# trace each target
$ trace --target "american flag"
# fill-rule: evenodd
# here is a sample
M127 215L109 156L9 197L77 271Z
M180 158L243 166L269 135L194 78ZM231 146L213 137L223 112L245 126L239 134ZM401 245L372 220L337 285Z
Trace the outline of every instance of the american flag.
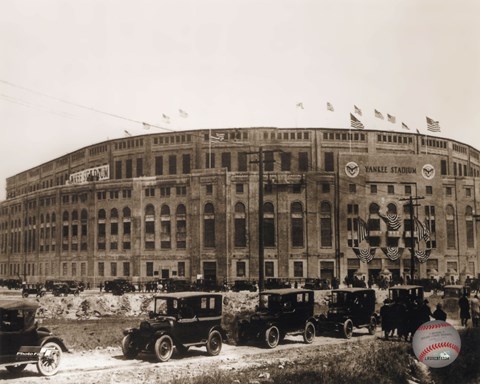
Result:
M352 128L360 129L364 129L365 128L361 121L357 119L354 115L350 113L351 125Z
M384 118L383 114L377 110L375 108L375 117L379 118L383 120Z
M415 218L415 222L417 229L418 233L418 237L419 239L423 239L424 241L428 241L430 238L430 231L427 226L427 225L421 222L420 221L416 216Z
M360 244L363 240L368 239L368 229L367 224L364 220L359 217L358 218L358 228L357 233L358 241Z
M190 115L187 112L181 109L179 109L179 113L180 117L185 118L186 118Z
M162 114L162 117L165 123L169 124L170 122L170 117L164 114Z
M396 122L396 117L389 114L387 114L387 120L390 122L395 124Z
M296 105L296 107L302 109L303 111L304 107L303 102L298 102Z
M145 122L142 123L144 129L149 130L151 126L149 126L151 125Z
M408 130L409 130L409 128L406 124L402 122L402 128Z
M225 140L225 133L217 133L216 136L210 135L210 141L213 142L220 142Z
M327 102L327 110L332 111L333 113L334 109L333 105L329 102Z
M439 122L432 119L428 117L426 117L427 125L427 130L433 132L438 132L442 131L440 129Z
M360 108L358 108L355 104L354 107L354 113L358 114L358 115L362 116L362 112Z

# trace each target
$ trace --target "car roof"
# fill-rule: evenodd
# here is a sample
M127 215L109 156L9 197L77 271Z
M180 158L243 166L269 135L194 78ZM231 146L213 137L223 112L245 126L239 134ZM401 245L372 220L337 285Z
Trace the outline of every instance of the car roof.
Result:
M422 288L423 290L423 287L418 285L402 285L398 286L390 287L389 290L402 289L402 290L405 289L405 290L409 289L413 289Z
M0 309L9 310L35 310L40 306L37 302L29 300L9 299L0 299Z
M364 292L366 291L371 292L375 292L375 290L374 289L366 288L344 288L340 289L336 289L332 290L332 294L334 292Z
M313 292L312 290L304 289L287 288L283 288L281 289L275 289L262 291L260 294L274 294L283 295L295 293Z
M444 289L447 288L457 289L461 289L468 288L466 289L470 288L462 285L446 285L445 284Z
M167 293L160 295L156 295L153 297L158 298L162 298L169 299L167 298L179 299L190 298L194 297L217 296L221 297L223 295L220 293L200 292L190 291L185 291L183 292L177 292Z

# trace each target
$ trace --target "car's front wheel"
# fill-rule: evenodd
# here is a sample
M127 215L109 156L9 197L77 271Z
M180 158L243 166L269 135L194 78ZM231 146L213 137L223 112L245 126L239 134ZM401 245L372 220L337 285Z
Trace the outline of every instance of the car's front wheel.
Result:
M267 347L272 349L276 347L279 343L280 339L280 332L277 326L270 326L265 332L265 343Z
M219 354L222 348L222 337L219 331L215 330L209 334L209 335L206 347L207 349L207 353L211 356L215 356Z
M373 315L370 319L370 322L368 327L368 331L370 335L374 335L376 331L377 325L377 321L375 317Z
M135 358L138 354L139 353L139 349L137 343L136 343L132 334L127 334L122 340L122 350L123 354L127 359L131 359Z
M344 322L343 327L343 333L345 338L349 339L352 337L353 331L353 323L351 319L348 319Z
M19 373L23 371L26 368L27 364L17 364L19 365L14 365L6 366L6 369L11 373Z
M44 376L51 376L56 374L59 369L62 356L62 349L57 343L53 342L46 342L42 347L43 354L39 358L39 360L37 364L37 368L40 374Z
M314 341L315 335L315 326L311 321L307 321L303 334L303 338L305 343L310 344Z
M28 293L27 292L23 292L25 293L22 293L22 297L27 298L28 297Z
M171 357L173 353L174 345L172 338L168 335L164 335L157 339L157 340L155 344L155 352L156 356L160 362L167 362Z

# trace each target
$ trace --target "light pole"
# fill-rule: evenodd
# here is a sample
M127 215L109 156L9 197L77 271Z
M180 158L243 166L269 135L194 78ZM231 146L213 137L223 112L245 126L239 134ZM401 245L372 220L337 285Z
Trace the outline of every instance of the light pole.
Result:
M410 217L410 238L411 242L410 247L411 256L410 265L410 269L411 283L413 283L415 271L415 248L414 225L414 216L413 207L421 205L419 204L414 204L413 201L424 199L424 197L415 197L409 196L411 197L399 199L402 201L409 201L404 205L409 207Z

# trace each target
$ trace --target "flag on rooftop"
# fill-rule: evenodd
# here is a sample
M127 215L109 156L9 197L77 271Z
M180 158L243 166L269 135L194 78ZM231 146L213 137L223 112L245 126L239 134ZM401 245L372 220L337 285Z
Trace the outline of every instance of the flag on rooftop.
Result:
M180 117L185 118L186 118L190 115L187 112L181 109L179 109L179 113Z
M225 133L216 133L216 136L210 135L210 141L213 142L221 142L225 140Z
M327 110L332 111L333 113L334 109L333 105L329 102L327 102Z
M151 128L150 124L149 124L145 122L142 123L144 129L149 130Z
M427 130L431 132L438 132L442 131L440 129L439 122L432 119L428 117L426 117L427 125Z
M387 120L390 122L395 124L396 122L396 117L389 114L387 114Z
M417 134L421 134L421 133L417 128L416 130Z
M354 113L358 114L358 115L362 116L362 110L355 105L354 106Z
M402 128L408 130L409 130L409 128L406 124L402 122Z
M303 111L304 107L303 102L298 102L296 105L296 107L302 109Z
M170 122L170 117L164 114L162 114L162 117L165 123L169 124Z
M129 131L125 130L124 129L125 136L129 137L133 136L132 135Z
M382 113L375 109L375 117L379 118L383 120L384 119L384 115L383 117Z
M360 129L364 129L365 128L361 121L356 118L352 113L350 113L351 125L352 128Z

